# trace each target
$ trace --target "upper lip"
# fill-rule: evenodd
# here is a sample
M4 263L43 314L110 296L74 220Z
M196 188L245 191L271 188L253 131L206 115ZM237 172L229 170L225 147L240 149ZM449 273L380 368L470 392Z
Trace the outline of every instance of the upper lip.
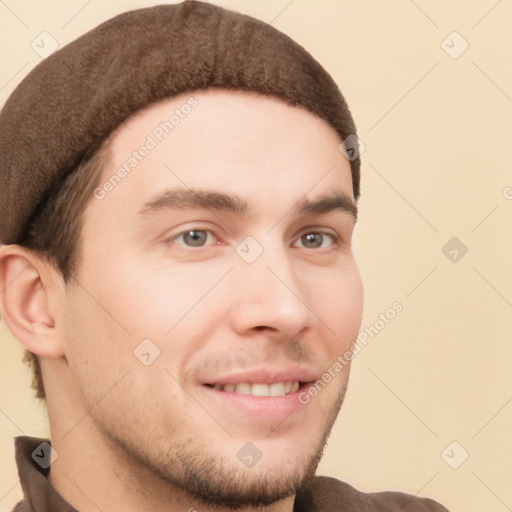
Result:
M230 384L247 383L252 384L257 383L268 384L284 382L290 382L298 381L302 383L311 382L317 380L317 373L308 368L296 366L289 366L278 368L268 368L270 367L238 370L222 375L213 377L204 381L204 385L212 385L219 384L223 385Z

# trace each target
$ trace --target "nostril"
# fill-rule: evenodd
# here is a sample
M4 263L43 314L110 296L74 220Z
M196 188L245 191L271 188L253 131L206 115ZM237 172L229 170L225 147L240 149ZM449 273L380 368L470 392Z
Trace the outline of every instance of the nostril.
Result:
M256 326L253 328L254 330L259 332L267 330L271 331L275 331L279 330L275 328L270 326L262 325L258 325L260 326Z

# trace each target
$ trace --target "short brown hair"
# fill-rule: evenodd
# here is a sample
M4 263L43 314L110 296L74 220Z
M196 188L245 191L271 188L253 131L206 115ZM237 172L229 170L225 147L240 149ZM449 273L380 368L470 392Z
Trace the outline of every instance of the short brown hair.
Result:
M48 261L62 276L66 285L71 285L73 281L73 276L78 265L81 242L82 214L93 195L95 189L100 183L102 172L109 155L110 141L109 137L97 151L84 158L76 170L70 173L58 183L47 198L39 207L31 220L26 235L18 244L37 253ZM38 356L26 350L23 360L32 370L32 385L36 397L42 400L46 398Z

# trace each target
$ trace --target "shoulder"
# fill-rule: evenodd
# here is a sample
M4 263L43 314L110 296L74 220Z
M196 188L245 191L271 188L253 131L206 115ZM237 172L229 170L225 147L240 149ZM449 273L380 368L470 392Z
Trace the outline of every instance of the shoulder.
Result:
M32 509L31 508L25 501L21 501L23 502L18 503L12 511L13 512L31 512Z
M426 498L420 498L400 492L363 493L346 483L329 477L314 477L308 485L297 494L294 508L294 512L339 512L343 510L354 512L448 512L446 508L433 500Z

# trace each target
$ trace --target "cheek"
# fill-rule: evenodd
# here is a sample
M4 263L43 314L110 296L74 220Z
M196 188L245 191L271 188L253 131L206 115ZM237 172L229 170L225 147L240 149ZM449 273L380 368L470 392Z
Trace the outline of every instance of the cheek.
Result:
M197 268L174 268L159 261L153 261L147 257L141 257L137 253L133 254L116 251L115 247L101 259L97 254L91 254L89 260L95 264L84 265L81 271L81 281L97 302L96 306L101 308L108 314L111 322L121 325L134 337L162 336L181 318L200 296L201 292L208 286L208 277L197 273Z
M311 307L321 322L331 335L334 333L337 339L338 349L348 347L357 336L361 324L363 304L363 287L359 272L354 262L349 262L335 271L331 269L323 275L319 276L315 283L310 284Z
M109 389L113 387L132 366L130 358L131 350L126 350L130 339L128 335L110 316L103 307L97 303L90 290L85 291L80 285L72 295L67 297L66 303L62 309L65 313L63 325L63 336L65 340L65 355L69 372L68 378L74 383L75 389L87 411L97 404Z
M212 326L218 324L219 318L227 318L228 302L219 297L226 297L222 292L223 283L219 281L230 267L225 262L202 264L172 265L167 262L147 261L127 254L114 260L105 259L88 268L84 265L80 280L91 294L80 298L87 303L86 307L77 307L79 322L84 328L81 336L90 344L79 353L90 358L93 344L97 353L105 352L103 363L111 362L123 366L137 363L133 352L145 338L151 340L161 352L158 361L179 375L182 368L193 355L211 336Z
M214 265L186 265L178 268L143 265L139 262L128 263L124 266L117 268L111 288L105 300L110 305L115 315L120 318L134 336L165 338L171 335L175 328L200 313L204 321L204 311L203 302L210 294L218 296L216 284L225 272L227 268L212 268ZM139 272L132 270L139 268ZM218 304L219 310L222 304Z

